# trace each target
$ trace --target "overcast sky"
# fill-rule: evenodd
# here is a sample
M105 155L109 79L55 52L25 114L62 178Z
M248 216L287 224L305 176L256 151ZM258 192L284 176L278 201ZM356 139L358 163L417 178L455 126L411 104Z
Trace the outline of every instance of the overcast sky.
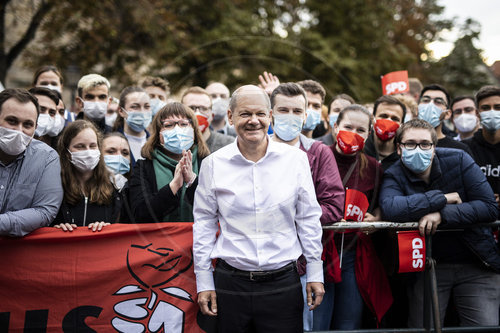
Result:
M448 18L457 17L457 25L463 23L468 16L481 23L481 33L479 42L475 45L483 50L483 56L487 64L490 65L496 60L500 60L500 1L496 0L438 0L439 4L445 7L443 17ZM447 42L435 42L428 46L433 52L436 58L446 56L451 50L458 34L456 30L445 32L441 35Z

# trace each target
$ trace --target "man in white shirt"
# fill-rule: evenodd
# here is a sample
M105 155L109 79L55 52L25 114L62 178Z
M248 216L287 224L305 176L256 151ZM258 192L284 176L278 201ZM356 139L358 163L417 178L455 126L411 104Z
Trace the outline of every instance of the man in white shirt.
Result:
M302 311L303 305L300 281L296 266L296 259L303 253L307 261L307 299L311 310L320 305L324 293L321 254L322 250L320 217L322 212L316 198L307 156L304 152L291 146L270 140L267 133L272 114L269 99L265 92L256 86L248 85L237 89L232 96L228 112L228 121L233 124L238 135L237 140L207 157L202 164L194 205L193 247L199 306L203 314L219 317L219 331L226 332L254 331L259 332L302 332ZM218 259L214 275L211 263L214 258ZM216 238L218 228L220 222L220 235Z

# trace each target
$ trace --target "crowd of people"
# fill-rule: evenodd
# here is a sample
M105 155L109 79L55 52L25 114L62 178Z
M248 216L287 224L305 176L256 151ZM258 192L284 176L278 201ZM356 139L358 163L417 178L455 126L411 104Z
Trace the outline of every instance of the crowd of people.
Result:
M381 96L372 103L361 105L346 93L338 93L326 106L326 92L319 82L309 80L281 84L278 76L265 72L258 79L259 85L243 85L232 93L222 82L214 82L205 87L187 87L178 101L171 97L168 82L160 77L147 77L135 86L125 87L118 98L111 97L109 80L98 74L83 75L77 84L76 113L69 111L63 100L63 75L55 66L45 66L36 71L31 89L9 88L0 93L0 236L21 237L41 227L52 226L66 233L83 226L96 233L114 223L193 222L193 252L199 307L206 318L217 317L216 325L221 332L290 332L358 329L364 327L423 327L423 275L395 273L394 235L389 232L366 233L357 231L333 232L320 227L343 220L347 190L359 191L368 201L362 221L418 222L420 235L433 235L433 256L435 260L441 321L463 326L499 326L500 286L500 252L493 228L481 227L435 233L440 225L454 227L497 221L500 209L500 87L484 86L472 96L452 96L438 83L423 86L418 79L410 79L409 93Z

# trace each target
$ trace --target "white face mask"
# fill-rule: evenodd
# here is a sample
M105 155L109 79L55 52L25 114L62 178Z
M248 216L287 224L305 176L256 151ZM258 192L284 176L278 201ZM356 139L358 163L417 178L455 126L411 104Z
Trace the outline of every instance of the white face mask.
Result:
M115 112L110 115L106 115L105 118L105 122L107 126L112 127L113 127L114 123L117 118L117 113Z
M41 85L38 87L42 87L57 91L57 92L61 93L61 88L58 86L49 84L47 85Z
M33 138L27 135L22 132L2 127L0 127L0 148L4 153L8 155L15 156L20 154L25 151L32 139Z
M94 169L98 165L100 158L100 151L96 149L88 149L90 150L85 150L73 152L69 151L71 155L71 162L79 171L84 172L90 171Z
M108 103L104 102L83 101L84 105L83 110L85 115L89 118L93 120L100 120L104 118L107 111L107 104Z
M49 130L47 134L52 137L54 137L60 134L63 129L65 125L65 121L64 117L59 114L56 114L56 115L53 127Z
M55 119L48 114L40 114L38 117L37 126L35 131L35 135L39 137L46 135L53 127L55 122Z
M455 118L454 119L454 124L459 132L465 133L473 131L476 127L478 123L478 119L476 115L474 114L470 114L464 113L459 116Z

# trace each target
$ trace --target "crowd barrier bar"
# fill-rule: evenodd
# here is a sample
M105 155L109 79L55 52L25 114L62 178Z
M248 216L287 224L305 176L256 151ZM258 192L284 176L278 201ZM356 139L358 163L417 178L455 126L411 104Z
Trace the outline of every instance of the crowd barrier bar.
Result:
M370 333L393 332L413 332L417 333L422 332L426 333L431 332L441 333L442 332L500 332L500 326L492 327L450 327L442 328L440 319L438 295L437 290L437 282L435 268L436 263L432 256L432 235L426 237L426 269L424 272L424 308L423 317L424 328L377 329L365 329L342 331L314 331L314 333ZM404 230L409 230L418 229L418 222L413 222L399 223L383 221L378 221L374 222L339 222L329 225L324 225L322 229L342 232L348 229L360 229L361 231L368 232L385 229ZM439 226L436 232L441 232L460 231L468 228L483 227L500 227L500 220L494 221L496 222L471 224L460 226ZM434 328L432 328L431 315L434 320Z

